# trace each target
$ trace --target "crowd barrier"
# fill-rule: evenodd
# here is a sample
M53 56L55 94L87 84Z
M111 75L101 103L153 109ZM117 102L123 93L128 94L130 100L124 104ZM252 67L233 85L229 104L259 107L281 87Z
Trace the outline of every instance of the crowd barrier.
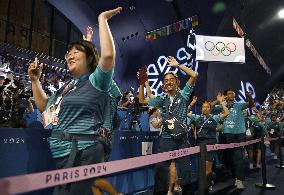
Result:
M1 128L0 133L0 178L12 176L22 175L50 170L55 170L55 165L51 155L47 140L50 135L51 130L47 129L36 129L32 128L28 129L23 129ZM159 132L141 131L143 132L131 131L116 131L114 135L114 145L109 161L118 160L150 154L157 152L159 141ZM118 191L130 193L138 192L153 186L155 182L154 180L155 166L151 166L143 167L139 169L119 173L108 177L109 181L115 186L116 186ZM28 195L50 195L52 190L48 189L28 193ZM140 178L138 180L134 178Z
M241 147L253 144L261 141L263 146L264 144L263 138L238 143L222 144L207 145L202 145L161 153L154 154L119 160L90 165L58 170L54 170L18 176L7 177L0 179L0 184L3 183L7 184L9 194L15 194L28 192L47 188L55 186L97 177L104 176L112 174L139 168L182 157L190 155L199 153L200 157L199 167L204 167L205 162L205 158L204 156L207 151L214 151L228 149L232 148ZM207 190L206 179L204 179L204 172L201 171L199 177L199 194L205 194L206 190ZM6 142L21 142L21 140L8 140L7 138ZM264 178L263 186L266 186L267 182L266 178ZM269 141L276 140L281 139L279 138L273 138ZM280 162L280 166L282 166L282 156ZM263 167L265 167L265 162L263 162Z

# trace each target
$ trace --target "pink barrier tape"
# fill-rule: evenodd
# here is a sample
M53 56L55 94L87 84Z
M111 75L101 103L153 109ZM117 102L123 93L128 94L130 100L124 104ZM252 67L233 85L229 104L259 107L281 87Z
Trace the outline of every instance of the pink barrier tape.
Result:
M9 194L14 194L23 193L55 186L79 181L97 177L111 174L132 169L143 167L149 165L158 163L198 153L200 152L199 146L192 147L161 153L138 157L114 161L101 163L90 165L64 169L43 172L18 176L4 178L0 180L0 184L7 183L8 189ZM261 141L261 139L257 139L244 142L237 143L223 144L207 145L207 151L211 151L220 150L244 146L256 143ZM280 138L271 138L268 140L272 141Z
M254 139L256 140L252 140L244 142L237 143L223 144L207 145L206 147L207 151L213 151L227 149L231 148L240 147L253 144L261 141L261 139Z
M274 141L280 139L278 138L269 138L268 140L270 141Z
M121 160L114 161L101 163L90 165L71 168L49 171L44 172L11 177L4 178L0 180L0 184L4 182L9 183L9 188L8 190L9 194L14 194L23 193L50 187L79 181L96 177L124 171L158 163L165 161L198 153L200 152L200 147L198 146L193 147L161 153L138 157Z

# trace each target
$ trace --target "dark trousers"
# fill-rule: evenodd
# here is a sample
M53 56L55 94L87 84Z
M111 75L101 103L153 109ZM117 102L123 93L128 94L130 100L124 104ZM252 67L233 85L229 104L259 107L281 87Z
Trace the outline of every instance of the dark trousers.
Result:
M201 143L208 145L213 145L217 143L216 139L208 139L210 138L206 139L205 138L203 139L199 139L197 140L197 144L203 144ZM206 156L206 161L213 162L214 158L215 155L216 157L216 152L214 151L209 151L211 152L206 152L205 158Z
M166 161L157 165L156 169L155 184L155 191L161 191L166 189L168 185L169 171L170 161ZM174 160L176 165L177 171L178 176L181 187L182 186L189 184L190 180L190 158L191 157L187 156L186 157L178 158ZM159 152L166 152L190 147L189 141L185 140L179 140L173 139L161 138L160 141L160 145Z
M80 151L79 150L75 160L74 167L85 165L95 164L97 163L104 162L104 150L103 146L100 142L96 142L95 145L93 145L83 150ZM53 195L91 195L93 194L91 188L94 182L94 179L87 179L89 180L85 180L78 182L67 184L60 186L56 186L54 189ZM69 156L65 157L64 157L56 159L55 158L57 169L61 169L66 168L66 165L69 159Z
M238 148L228 149L224 151L225 165L232 170L233 176L239 180L244 181L244 167L243 163L244 157L244 148L242 147L236 147ZM246 135L244 133L242 134L233 134L225 133L223 138L224 139L223 141L228 144L231 143L235 143L244 142L245 140Z

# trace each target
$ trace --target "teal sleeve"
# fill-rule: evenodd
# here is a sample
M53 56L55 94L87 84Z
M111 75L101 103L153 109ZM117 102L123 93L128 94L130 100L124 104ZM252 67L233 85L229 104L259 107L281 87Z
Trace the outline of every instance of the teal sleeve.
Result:
M194 121L194 115L193 117L194 114L189 115L191 116L187 116L190 121Z
M248 117L248 119L252 122L257 122L256 118L254 117Z
M215 105L212 110L211 113L215 115L220 113L223 112L223 109L221 105Z
M188 126L189 125L193 122L191 118L192 117L187 116L186 122Z
M200 116L201 115L192 114L191 116L187 116L187 125L193 124L192 123L197 121Z
M236 104L238 109L240 110L244 110L244 109L248 108L247 104L245 103L238 103Z
M106 72L102 70L100 66L97 66L95 71L90 75L89 79L91 83L94 87L100 91L108 91L111 85L113 74L114 70L108 71Z
M201 116L196 114L192 114L191 119L192 121L196 122Z
M221 124L221 120L222 121L219 115L213 115L213 119L219 124Z
M188 101L191 95L193 90L193 86L192 86L187 83L186 84L185 86L180 92L184 99L185 97L186 101Z
M161 97L156 97L154 98L149 98L148 101L148 105L153 106L160 108L163 106L163 98Z
M120 90L115 81L112 81L111 84L110 89L110 93L112 97L116 99L117 98L121 97L122 95L121 91Z

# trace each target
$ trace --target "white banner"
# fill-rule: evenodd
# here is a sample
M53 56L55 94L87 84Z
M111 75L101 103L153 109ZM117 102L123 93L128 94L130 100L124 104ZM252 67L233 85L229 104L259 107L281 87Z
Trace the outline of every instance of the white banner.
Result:
M229 37L209 36L196 35L196 60L205 61L213 61L230 62L245 63L245 57L244 38Z

